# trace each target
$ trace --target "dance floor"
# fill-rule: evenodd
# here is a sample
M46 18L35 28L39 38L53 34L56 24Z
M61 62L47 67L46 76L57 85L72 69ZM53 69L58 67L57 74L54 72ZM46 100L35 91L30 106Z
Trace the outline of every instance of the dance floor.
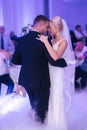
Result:
M0 96L0 130L59 130L61 129L51 128L53 127L48 128L45 124L43 125L40 124L34 121L29 115L30 106L28 98L28 96L24 97L20 96L14 96L14 94L12 94L8 96ZM68 113L67 114L68 120L69 130L87 130L87 87L85 90L77 91L73 96L70 109Z

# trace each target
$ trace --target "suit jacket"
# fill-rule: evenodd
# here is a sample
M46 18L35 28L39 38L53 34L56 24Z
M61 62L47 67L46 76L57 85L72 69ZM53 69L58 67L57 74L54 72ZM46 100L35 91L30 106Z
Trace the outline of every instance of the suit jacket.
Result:
M42 87L40 88L50 87L50 80L49 75L48 62L49 60L50 64L51 64L55 66L59 66L64 67L66 66L66 61L65 63L64 59L56 61L53 60L48 53L45 46L44 45L41 41L37 40L36 41L36 36L37 38L39 33L35 31L30 31L32 32L28 32L30 33L22 37L18 38L18 42L14 53L12 59L13 64L21 64L22 66L20 71L19 80L19 84L24 86L25 88L28 87L32 89L38 88Z

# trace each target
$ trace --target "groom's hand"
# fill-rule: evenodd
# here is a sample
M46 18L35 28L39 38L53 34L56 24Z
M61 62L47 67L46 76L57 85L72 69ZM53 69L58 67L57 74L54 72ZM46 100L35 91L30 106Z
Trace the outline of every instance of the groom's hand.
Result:
M62 67L66 67L67 65L67 64L64 58L62 58L58 59L57 61L55 61L51 59L50 65L51 64L53 66Z

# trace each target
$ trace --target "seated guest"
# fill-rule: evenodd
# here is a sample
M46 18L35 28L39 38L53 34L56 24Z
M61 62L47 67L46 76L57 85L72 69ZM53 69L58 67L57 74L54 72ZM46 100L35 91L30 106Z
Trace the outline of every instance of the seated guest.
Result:
M87 78L87 47L81 42L77 42L76 47L74 50L75 54L76 62L75 77L75 88L78 88L79 86L78 82L76 81L80 78L81 78L80 83L82 88L84 88L86 86Z
M9 59L10 55L8 52L2 49L0 49L0 95L1 93L1 85L2 83L7 85L8 87L6 94L8 94L12 93L12 92L14 88L14 84L9 74L8 67L6 63L7 60Z
M75 27L75 31L74 32L76 37L78 41L82 41L85 45L85 36L83 32L82 31L81 25L76 25Z

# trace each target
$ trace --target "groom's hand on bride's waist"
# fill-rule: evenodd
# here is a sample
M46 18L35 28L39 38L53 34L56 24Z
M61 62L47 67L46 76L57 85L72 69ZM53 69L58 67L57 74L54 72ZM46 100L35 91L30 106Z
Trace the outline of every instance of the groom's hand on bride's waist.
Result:
M53 59L50 64L54 66L62 67L66 67L67 65L67 64L64 58L61 58L55 61Z

